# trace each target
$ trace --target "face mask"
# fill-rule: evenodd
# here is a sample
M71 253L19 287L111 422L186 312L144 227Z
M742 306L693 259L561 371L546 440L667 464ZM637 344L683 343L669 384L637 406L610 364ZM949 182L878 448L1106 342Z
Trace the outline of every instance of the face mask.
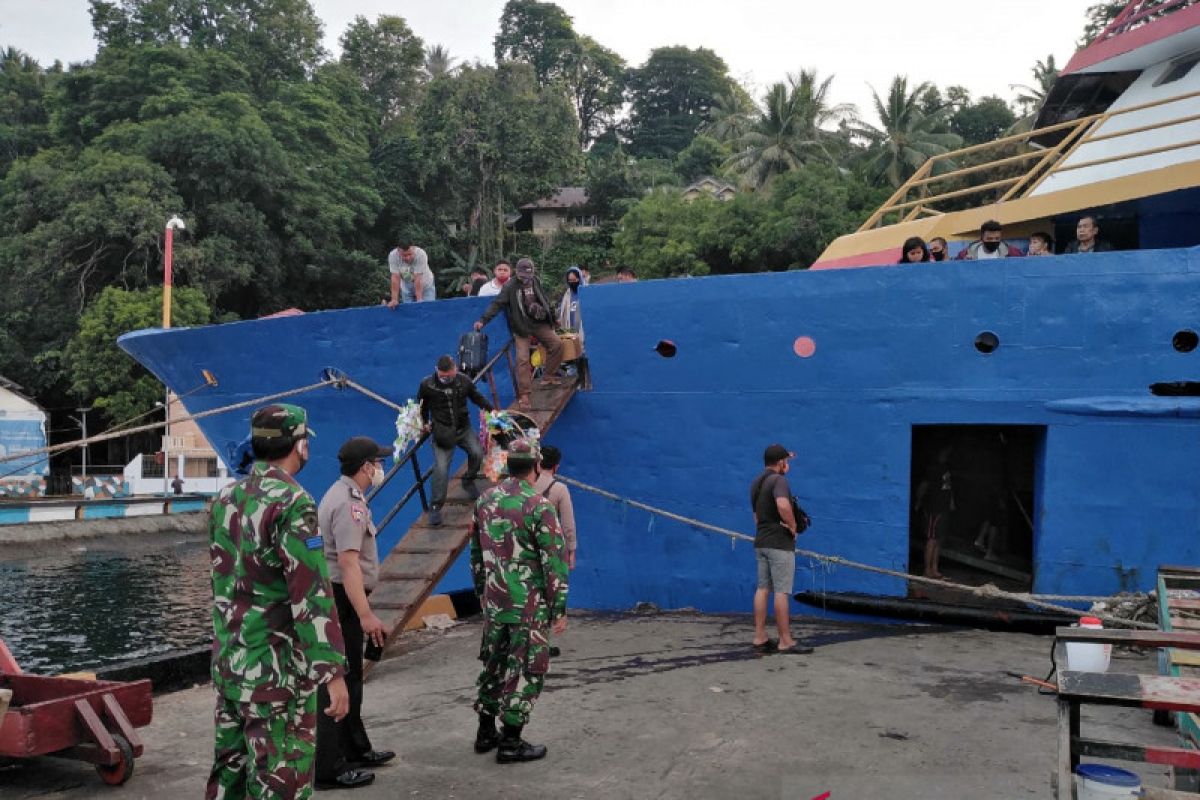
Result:
M381 465L375 463L374 471L371 477L371 483L373 487L378 488L382 486L384 481L385 472Z
M936 261L943 261L945 258L945 253L943 250L942 252L932 253L931 251L931 260Z
M302 439L297 445L296 452L300 460L299 466L297 469L297 474L305 467L309 460L309 452L307 439Z
M580 285L578 282L570 281L568 285L572 293L578 293Z
M989 253L993 253L997 251L999 247L1000 242L983 242L982 244L985 251Z
M438 374L437 378L439 382L443 385L448 385L452 383L454 379L454 376L445 376Z
M498 274L495 278L497 285L503 286L509 279L510 275L502 275L504 276Z

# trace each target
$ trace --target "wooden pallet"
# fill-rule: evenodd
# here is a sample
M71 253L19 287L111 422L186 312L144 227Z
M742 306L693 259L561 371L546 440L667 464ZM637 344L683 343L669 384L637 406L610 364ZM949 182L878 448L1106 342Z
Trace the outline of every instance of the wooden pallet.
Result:
M1157 593L1158 597L1159 627L1164 631L1192 632L1200 631L1200 569L1182 566L1160 566L1158 573ZM1200 680L1200 652L1172 648L1165 650L1160 659L1160 674L1174 677ZM1182 738L1193 747L1200 748L1200 715L1194 713L1177 712L1176 723Z
M388 643L395 641L413 619L434 588L468 545L472 515L472 500L462 488L460 477L465 466L453 475L443 510L443 524L438 527L429 527L427 514L422 514L381 564L380 580L370 597L371 607L389 628ZM575 384L564 382L562 386L534 389L531 399L532 409L520 412L533 419L544 436L575 393Z

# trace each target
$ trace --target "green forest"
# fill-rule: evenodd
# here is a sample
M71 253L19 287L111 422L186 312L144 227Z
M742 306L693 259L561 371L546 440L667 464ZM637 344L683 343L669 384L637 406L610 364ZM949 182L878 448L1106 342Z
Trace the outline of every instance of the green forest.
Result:
M109 426L153 408L162 388L114 346L119 333L160 324L163 224L177 213L188 227L174 242L174 324L187 325L251 318L293 307L310 310L380 303L387 290L386 253L405 237L428 250L441 297L456 295L472 267L517 254L533 256L553 286L573 262L590 265L594 278L627 263L643 278L806 268L833 238L854 229L928 157L1030 126L1057 72L1051 56L1012 77L1013 98L974 97L968 88L881 75L871 110L838 103L835 75L804 67L757 91L739 84L718 52L664 44L637 66L575 28L572 18L551 2L508 0L496 27L493 64L465 63L396 16L358 17L338 36L339 56L325 51L323 23L305 0L89 0L98 55L83 65L42 64L13 46L0 50L0 374L17 382L50 411L90 404ZM599 231L539 238L511 230L514 211L562 186L586 186ZM734 200L684 202L678 189L707 174L739 187ZM1124 3L1101 3L1088 12L1084 37L1094 36Z

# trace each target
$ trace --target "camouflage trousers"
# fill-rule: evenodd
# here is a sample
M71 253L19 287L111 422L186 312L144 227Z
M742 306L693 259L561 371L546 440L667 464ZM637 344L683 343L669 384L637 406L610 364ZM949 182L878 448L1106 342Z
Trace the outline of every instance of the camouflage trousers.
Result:
M205 796L206 800L305 800L312 796L316 730L317 696L314 690L287 701L259 703L233 701L218 694L215 715L215 757Z
M487 622L484 627L479 658L485 664L477 681L478 697L474 707L477 712L499 716L504 724L521 727L527 723L533 706L543 689L544 677L549 667L548 627L543 621L530 624L502 624Z

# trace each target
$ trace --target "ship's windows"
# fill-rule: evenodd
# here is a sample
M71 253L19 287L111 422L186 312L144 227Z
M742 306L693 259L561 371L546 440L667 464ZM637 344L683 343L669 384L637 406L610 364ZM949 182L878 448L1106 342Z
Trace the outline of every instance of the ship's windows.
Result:
M1154 86L1160 86L1176 82L1184 78L1200 61L1200 53L1196 53L1185 57L1171 65L1163 75L1155 82Z
M1195 350L1200 342L1200 337L1195 331L1184 329L1175 333L1172 340L1172 344L1175 350L1181 353L1189 353Z
M671 340L660 340L657 344L654 349L659 355L665 358L673 358L677 353L677 347Z
M982 354L990 354L998 348L1000 343L998 337L993 333L989 331L984 331L977 336L974 343L975 348Z

